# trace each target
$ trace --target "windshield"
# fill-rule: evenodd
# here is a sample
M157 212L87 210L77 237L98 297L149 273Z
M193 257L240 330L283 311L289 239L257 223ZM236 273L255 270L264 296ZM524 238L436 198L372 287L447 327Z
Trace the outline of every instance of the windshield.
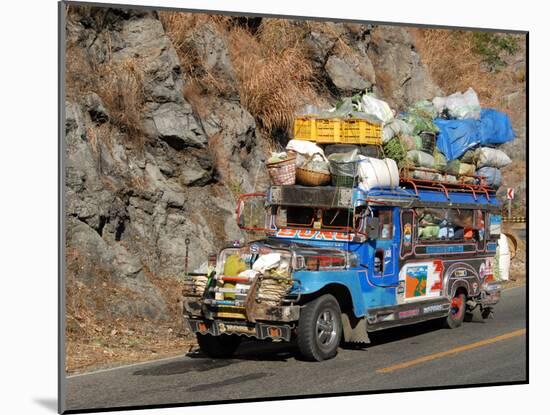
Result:
M354 227L354 220L359 221L355 216L352 210L348 209L329 208L325 209L319 208L292 206L279 206L276 210L276 214L275 223L278 229L287 227L294 228L309 228L327 230L344 231L349 230Z

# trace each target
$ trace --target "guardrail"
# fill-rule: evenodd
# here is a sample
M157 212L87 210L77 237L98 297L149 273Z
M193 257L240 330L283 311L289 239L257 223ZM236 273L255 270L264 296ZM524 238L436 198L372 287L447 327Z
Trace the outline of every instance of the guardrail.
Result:
M503 217L502 219L504 223L524 223L526 222L526 218L522 216L517 216L519 217Z

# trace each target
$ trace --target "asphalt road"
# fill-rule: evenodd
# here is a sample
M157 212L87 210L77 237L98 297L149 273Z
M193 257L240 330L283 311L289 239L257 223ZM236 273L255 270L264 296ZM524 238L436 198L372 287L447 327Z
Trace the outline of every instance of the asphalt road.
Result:
M526 334L525 286L504 291L493 319L472 321L455 330L440 329L438 325L430 322L378 333L372 344L362 349L341 348L336 358L320 363L302 362L291 345L256 342L242 343L234 359L212 360L198 353L179 357L80 375L67 377L67 409L101 408L137 405L171 404L236 399L274 397L426 387L517 381L526 381Z

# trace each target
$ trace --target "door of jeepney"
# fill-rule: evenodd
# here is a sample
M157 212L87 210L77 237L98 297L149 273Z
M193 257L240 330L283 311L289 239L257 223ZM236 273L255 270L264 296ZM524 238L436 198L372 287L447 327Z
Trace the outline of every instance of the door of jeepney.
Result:
M385 208L372 208L373 216L378 217L379 228L378 235L376 239L369 238L368 246L369 252L369 279L374 285L386 287L394 286L398 286L398 271L399 243L400 238L399 215L399 209L390 207Z

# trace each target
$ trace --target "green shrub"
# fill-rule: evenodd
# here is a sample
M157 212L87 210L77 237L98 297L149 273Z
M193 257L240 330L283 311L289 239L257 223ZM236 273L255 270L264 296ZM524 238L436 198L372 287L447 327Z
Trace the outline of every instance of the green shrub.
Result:
M506 62L502 59L505 54L514 54L518 49L518 40L516 36L509 34L501 34L486 32L472 32L473 43L475 53L481 56L484 63L488 66L491 71L496 71L506 66Z

